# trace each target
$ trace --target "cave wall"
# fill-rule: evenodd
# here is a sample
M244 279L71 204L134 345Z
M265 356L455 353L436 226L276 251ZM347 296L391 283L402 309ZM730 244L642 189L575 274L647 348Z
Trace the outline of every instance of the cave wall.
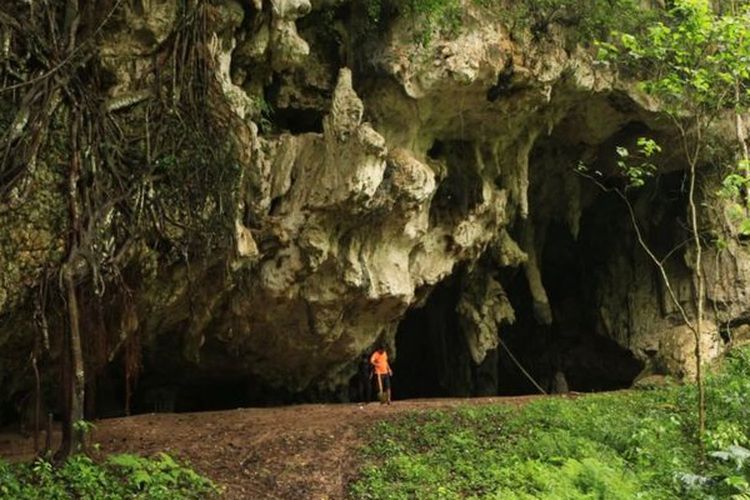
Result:
M669 139L670 127L659 119L658 106L580 47L570 47L556 26L542 39L514 36L500 21L476 6L467 6L460 32L415 44L412 21L398 17L364 44L354 33L356 10L344 2L311 2L307 0L256 0L247 4L226 0L210 4L210 41L204 49L213 62L217 112L232 114L226 137L235 152L231 230L218 250L181 259L141 240L131 248L128 300L110 299L103 304L107 330L117 339L137 335L158 359L179 358L172 366L252 380L293 393L306 390L334 391L349 379L358 356L380 338L398 348L397 329L418 330L404 316L431 296L451 290L451 339L464 338L462 347L437 353L440 362L456 363L458 387L449 390L444 380L434 394L467 392L465 381L506 362L498 352L498 337L517 320L529 326L526 336L542 327L588 331L579 337L608 339L654 370L689 376L690 337L678 320L652 267L634 243L622 210L601 199L605 195L572 171L579 160L613 176L613 148L647 131ZM28 386L28 375L16 361L31 349L39 278L62 258L61 219L64 209L60 173L43 161L27 180L32 196L11 198L0 203L0 375L4 388ZM97 56L110 75L105 102L112 113L139 113L153 95L150 62L178 22L177 2L164 0L137 9L127 5L118 28L104 36ZM747 316L750 263L741 244L706 259L716 286L709 286L709 300L720 309L717 326ZM684 206L658 206L661 186L636 196L636 210L654 238L672 232L659 249L679 243ZM578 286L574 300L559 291L554 246L563 227L573 245L584 245L587 254L575 264L595 269ZM670 265L680 300L689 305L692 295L690 272L682 247ZM716 325L706 335L709 359L720 351ZM715 180L705 175L702 196L709 201ZM508 288L520 278L528 290L513 297ZM495 383L492 376L474 392L493 392ZM673 161L663 169L678 177L682 167ZM112 342L110 359L117 359L123 342ZM584 304L584 322L571 322ZM719 207L707 224L718 221Z

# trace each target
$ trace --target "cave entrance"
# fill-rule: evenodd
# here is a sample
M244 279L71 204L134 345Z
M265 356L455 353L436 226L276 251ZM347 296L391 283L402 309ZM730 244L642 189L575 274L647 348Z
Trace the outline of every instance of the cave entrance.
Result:
M230 410L238 408L281 406L295 404L319 402L340 402L347 399L341 395L346 391L327 391L313 388L298 393L270 385L259 378L226 363L225 347L215 337L208 337L201 350L202 364L198 365L182 356L180 335L173 335L161 335L143 348L141 372L131 391L129 410L131 414L158 413L176 413ZM125 381L120 357L97 377L94 402L88 409L87 418L104 418L124 416L126 410Z
M662 302L666 297L662 282L652 263L638 245L628 208L616 193L603 191L592 184L581 184L581 197L588 200L580 215L576 236L562 208L548 215L543 225L542 243L537 240L537 256L542 280L549 302L553 320L549 325L542 324L535 318L531 293L524 273L519 271L503 283L516 314L516 323L502 329L502 337L510 349L545 390L552 392L570 390L583 392L613 390L629 387L646 365L623 346L643 347L644 321L668 314L669 305ZM649 247L657 256L665 256L680 250L688 239L686 217L685 171L675 170L657 176L642 189L627 191L636 220ZM501 374L498 383L500 393L527 393L534 389L503 352L499 354ZM671 278L691 275L682 258L676 257L666 263ZM540 171L536 183L562 183L558 177ZM607 182L618 182L614 177Z
M532 298L526 278L522 272L516 272L507 283L506 289L516 314L515 324L502 327L502 339L516 359L547 393L557 393L571 391L586 392L615 390L629 387L643 368L643 363L635 358L632 353L598 331L597 299L602 285L603 270L608 259L617 254L618 240L602 238L601 224L612 224L607 219L608 211L595 206L584 218L580 236L576 241L563 224L553 223L548 227L541 257L542 280L549 300L553 319L550 325L541 324L535 317ZM498 352L499 375L498 390L500 394L526 394L538 392L534 385L505 351Z
M460 281L458 275L454 275L435 287L422 307L410 309L398 326L396 337L396 357L392 365L394 372L393 397L397 399L445 397L452 396L471 396L473 391L470 355L455 312L460 292Z
M602 333L599 305L600 295L607 287L620 286L607 278L612 259L627 259L632 255L634 242L623 234L623 227L629 223L625 209L615 196L603 195L582 214L578 238L573 237L568 227L562 222L552 222L547 226L545 240L539 256L543 284L547 292L553 319L550 325L541 324L534 314L534 303L525 274L521 268L487 269L504 288L515 312L515 324L501 326L500 337L505 345L489 352L481 364L474 364L456 310L466 273L462 269L435 287L422 306L409 310L399 325L396 336L396 359L394 363L394 398L455 397L536 394L538 390L519 365L548 393L572 391L587 392L628 388L644 366L632 353Z

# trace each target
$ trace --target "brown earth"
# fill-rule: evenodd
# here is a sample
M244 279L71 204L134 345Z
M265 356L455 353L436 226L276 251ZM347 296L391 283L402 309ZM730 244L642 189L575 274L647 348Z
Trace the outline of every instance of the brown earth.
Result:
M398 401L388 407L377 404L327 404L292 406L275 408L253 408L214 412L167 414L149 414L97 421L91 440L99 444L103 453L127 452L148 455L163 451L191 464L195 469L224 487L227 499L337 499L345 497L347 485L355 476L358 466L358 458L369 424L404 414L471 404L523 404L538 396L523 397L413 400ZM0 457L14 461L30 459L33 455L33 440L14 433L0 433Z

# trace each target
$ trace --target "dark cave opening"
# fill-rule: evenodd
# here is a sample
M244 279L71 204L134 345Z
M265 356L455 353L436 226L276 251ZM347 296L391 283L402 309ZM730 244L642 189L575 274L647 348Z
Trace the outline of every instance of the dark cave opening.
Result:
M156 413L182 413L231 410L241 408L282 406L317 403L340 403L358 400L355 394L350 395L347 387L343 386L333 390L327 390L314 387L298 392L271 386L258 377L245 373L231 373L201 369L184 361L173 365L173 369L167 369L162 359L160 367L148 363L132 392L129 415ZM121 367L113 365L110 369L98 376L93 403L87 410L86 419L122 417L126 415L124 380ZM89 392L87 399L92 398Z
M143 347L141 365L138 377L132 384L129 410L129 414L164 413L175 413L229 410L239 408L276 406L317 401L332 401L331 395L316 392L296 393L273 387L240 369L234 369L227 364L223 345L215 338L207 338L201 350L201 363L197 364L182 355L182 337L176 333L172 335L163 335ZM126 388L122 356L118 356L102 373L96 377L96 385L88 388L96 392L92 395L90 391L86 398L92 402L87 408L87 418L103 418L120 417L126 414Z
M590 201L581 213L577 237L573 236L569 222L562 217L554 217L546 225L543 248L539 256L542 279L552 310L553 322L550 326L539 325L534 319L529 288L523 273L517 273L512 280L503 282L516 312L516 324L503 329L505 342L540 379L544 388L555 393L562 373L567 389L583 392L620 389L630 386L645 364L603 332L608 329L623 339L630 338L630 325L620 325L615 331L604 327L600 307L603 295L612 294L612 288L622 288L624 298L632 292L622 274L613 274L614 270L624 267L639 275L638 279L652 282L653 301L658 301L662 283L655 269L639 246L627 206L616 192L605 192L591 184L584 184L580 188L588 191ZM688 238L686 217L685 172L675 170L657 175L642 188L625 191L645 240L652 251L659 256L668 255L679 249ZM676 276L687 271L677 256L668 272ZM619 177L613 176L604 182L623 183ZM555 182L554 177L546 177L540 182ZM632 306L623 298L622 309Z
M180 336L174 335L171 341L162 335L159 342L146 349L143 361L144 369L132 398L132 413L214 411L248 407L264 407L317 402L329 402L346 400L336 391L327 392L316 389L298 392L270 385L261 378L250 374L239 366L235 367L228 364L224 344L212 337L207 338L201 349L201 363L197 364L181 356L171 356L167 353L180 352Z
M323 133L323 121L324 115L321 111L316 109L294 108L295 107L283 108L274 108L272 120L274 126L281 130L287 131L293 134L314 133Z
M515 323L500 327L501 346L489 352L481 364L474 364L456 310L465 271L460 270L435 288L422 306L408 311L399 326L396 338L397 357L394 366L394 396L399 398L480 396L533 394L540 392L518 366L518 362L544 390L551 393L572 391L583 392L614 390L629 387L645 365L629 351L602 334L599 325L597 293L605 283L609 259L627 256L632 250L626 226L629 222L626 209L614 194L603 194L582 214L578 238L574 238L565 223L553 221L547 226L545 241L539 256L542 279L551 306L553 322L549 325L540 324L534 314L533 299L522 268L488 269L502 285L515 311ZM656 249L673 245L674 238L657 225L651 229ZM679 200L673 195L662 223L673 225L681 210ZM660 181L662 191L673 192L670 186L679 182L679 176L673 175Z
M396 337L396 358L392 365L394 370L393 385L393 395L395 399L459 396L470 396L472 392L470 357L455 311L460 291L460 279L455 275L435 287L423 307L414 308L409 311L399 325Z
M550 325L539 324L534 315L533 302L527 281L523 273L517 272L508 283L507 290L516 313L516 322L502 329L503 341L518 360L544 390L550 393L571 391L584 392L615 390L629 387L643 368L643 363L635 358L631 352L596 331L596 304L597 274L593 268L615 250L605 241L606 250L600 249L599 224L607 222L605 218L595 217L591 220L584 220L579 240L574 240L567 227L555 222L547 228L546 240L541 258L542 279L551 305L553 321ZM506 353L501 352L499 358L502 373L498 382L500 392L506 394L521 394L538 392L532 383L516 366Z

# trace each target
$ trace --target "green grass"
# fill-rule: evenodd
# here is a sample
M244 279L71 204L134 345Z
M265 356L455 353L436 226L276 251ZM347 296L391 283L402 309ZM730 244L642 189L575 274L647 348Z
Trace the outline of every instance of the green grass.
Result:
M72 498L88 500L143 499L155 500L204 499L218 497L219 491L213 483L190 469L177 463L168 455L162 453L151 459L127 454L110 456L104 463L96 463L84 455L75 455L57 468L47 461L39 460L29 464L10 464L0 461L0 499L5 500L66 500Z
M392 422L376 424L368 433L369 443L364 451L366 464L349 490L353 498L372 499L443 498L551 499L714 498L750 499L750 457L750 348L731 353L718 373L709 377L707 384L709 403L708 426L704 441L706 453L703 460L695 429L695 388L688 386L592 395L575 399L553 398L536 401L522 408L500 405L465 407L456 410L413 414Z

